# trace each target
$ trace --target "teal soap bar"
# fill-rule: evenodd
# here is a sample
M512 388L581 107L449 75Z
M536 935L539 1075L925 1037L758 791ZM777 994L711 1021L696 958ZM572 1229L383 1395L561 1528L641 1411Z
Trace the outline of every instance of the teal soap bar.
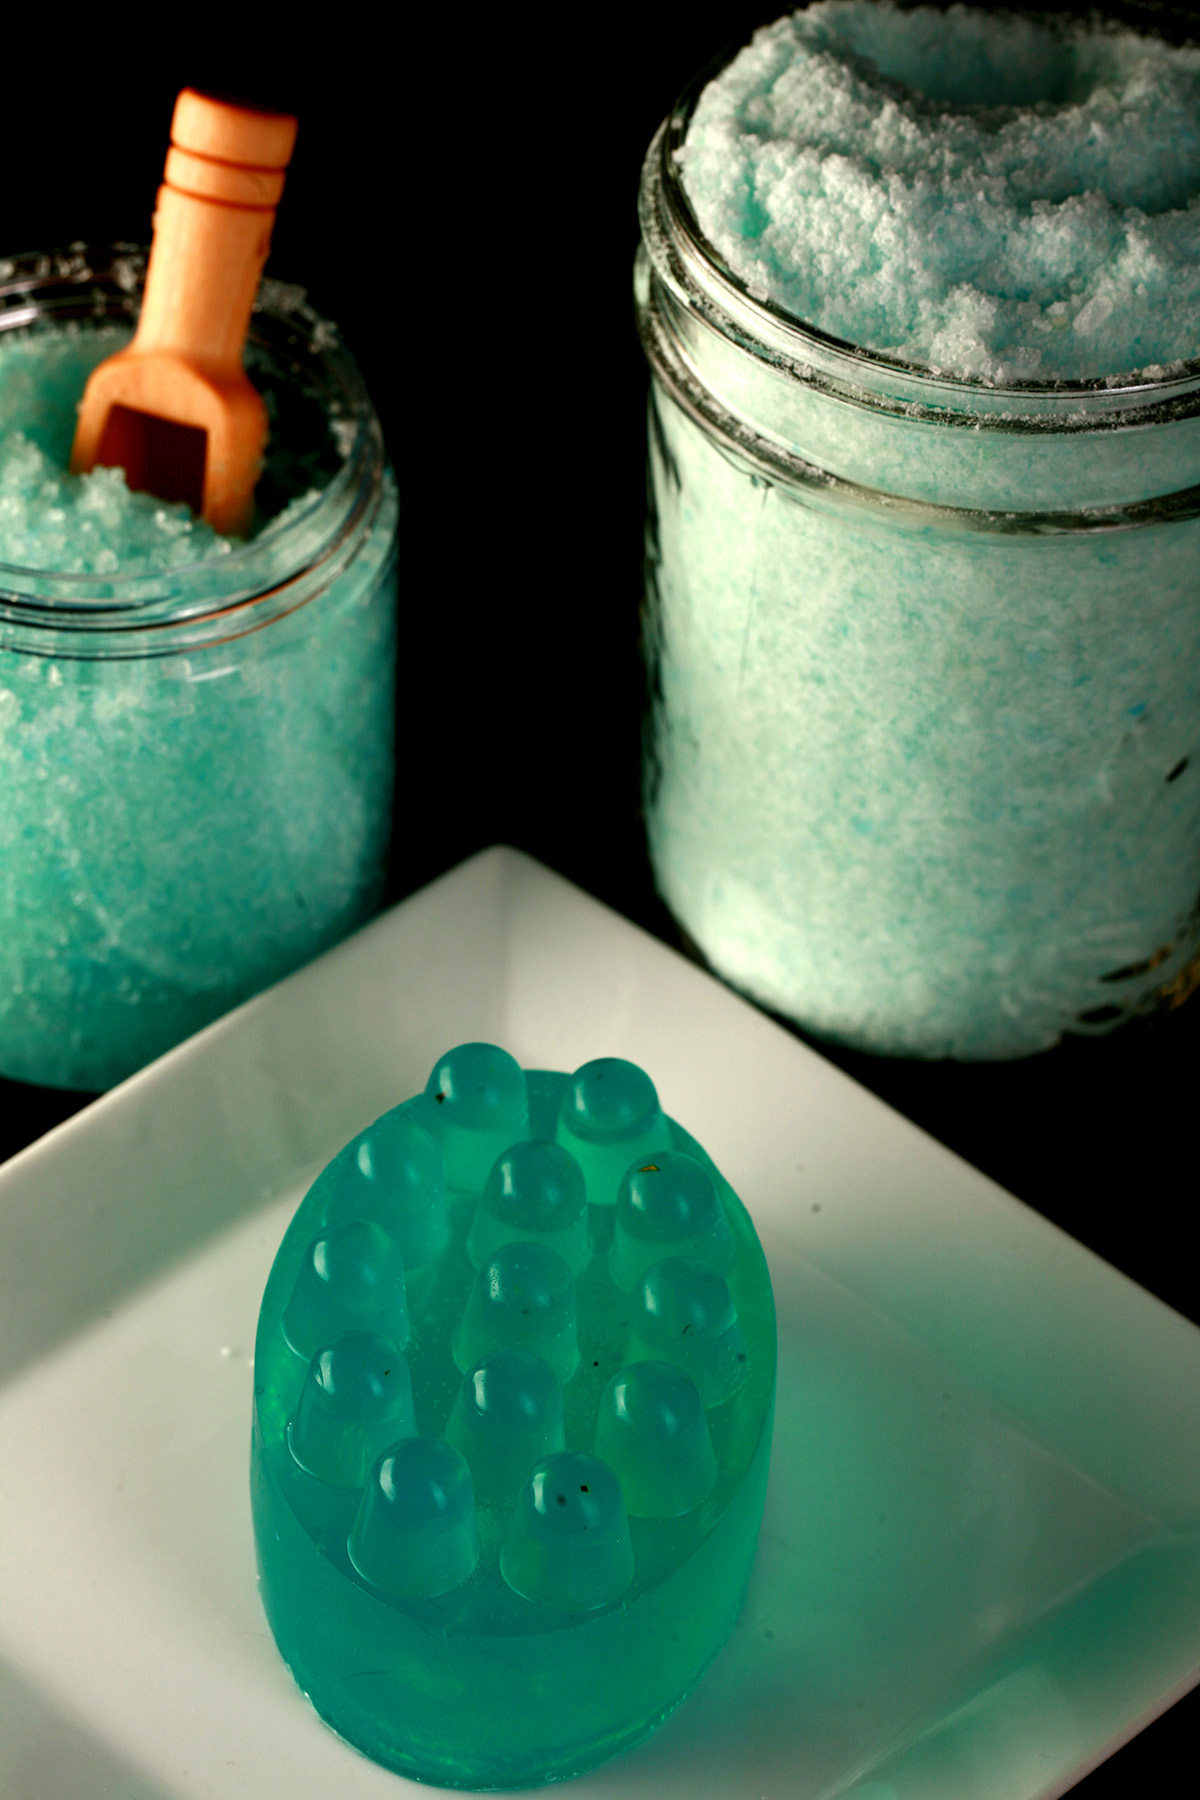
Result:
M775 1389L776 1325L767 1265L748 1213L698 1143L663 1114L651 1079L632 1063L604 1057L568 1074L525 1071L499 1047L468 1043L440 1058L423 1093L397 1106L345 1146L315 1181L285 1234L265 1289L257 1332L251 1485L262 1600L280 1651L315 1709L342 1737L382 1764L420 1780L473 1790L524 1787L574 1775L646 1738L694 1686L733 1628L749 1578L765 1496Z

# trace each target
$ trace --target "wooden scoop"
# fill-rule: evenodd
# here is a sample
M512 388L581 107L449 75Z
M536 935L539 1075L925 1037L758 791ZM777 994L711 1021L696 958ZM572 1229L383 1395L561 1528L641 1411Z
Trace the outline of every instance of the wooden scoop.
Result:
M132 344L96 366L81 403L71 462L72 472L84 473L97 464L124 468L129 488L151 492L166 501L184 500L221 534L243 534L249 525L267 432L266 408L243 368L242 351L298 124L291 116L256 111L184 89L176 101L139 322Z

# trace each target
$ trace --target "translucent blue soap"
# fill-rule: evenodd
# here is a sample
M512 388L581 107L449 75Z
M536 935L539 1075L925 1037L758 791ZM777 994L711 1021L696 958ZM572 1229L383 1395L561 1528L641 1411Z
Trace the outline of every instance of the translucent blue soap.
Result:
M381 1764L423 1781L474 1790L525 1787L574 1775L646 1738L691 1690L728 1636L743 1601L761 1520L770 1451L776 1367L775 1313L766 1262L747 1212L698 1143L662 1112L651 1078L629 1062L603 1057L569 1075L525 1071L501 1048L469 1043L440 1058L423 1093L399 1105L345 1146L315 1181L284 1236L265 1290L257 1332L251 1488L262 1597L277 1644L302 1690L336 1732Z

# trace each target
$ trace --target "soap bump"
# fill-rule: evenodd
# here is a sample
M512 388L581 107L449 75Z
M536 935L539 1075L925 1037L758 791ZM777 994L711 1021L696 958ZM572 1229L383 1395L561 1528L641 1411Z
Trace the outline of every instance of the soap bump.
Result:
M444 1151L448 1183L455 1189L479 1189L499 1154L529 1136L529 1106L525 1075L513 1057L496 1046L483 1043L466 1043L442 1055L434 1066L426 1086L426 1107L422 1120L438 1133Z
M416 1431L411 1376L405 1354L388 1338L369 1332L347 1332L317 1352L310 1365L288 1441L293 1456L302 1469L333 1487L361 1488L373 1462L385 1446Z
M434 1135L396 1108L375 1122L337 1162L324 1204L325 1223L332 1225L355 1219L370 1219L381 1225L398 1244L410 1275L436 1261L450 1240L444 1154Z
M454 1361L464 1373L490 1351L503 1348L521 1349L542 1357L562 1383L568 1381L578 1365L575 1282L569 1266L560 1254L543 1243L520 1241L503 1245L480 1270L453 1340Z
M658 1261L645 1273L635 1294L628 1343L628 1361L661 1360L677 1365L695 1384L706 1408L721 1405L736 1393L748 1375L748 1352L729 1288L721 1274L696 1258L673 1256Z
M700 1162L684 1153L667 1151L626 1171L618 1190L614 1242L609 1256L613 1280L626 1291L631 1290L648 1267L668 1254L690 1255L725 1273L732 1264L734 1245L712 1175Z
M526 1350L504 1348L486 1354L467 1371L446 1425L444 1439L462 1453L471 1470L477 1498L496 1504L512 1505L525 1478L538 1460L565 1447L562 1391L557 1378L547 1362Z
M645 1361L625 1366L610 1380L601 1399L594 1444L595 1451L617 1474L630 1516L669 1519L690 1512L708 1498L717 1481L718 1469L702 1398L693 1380L679 1368L666 1362Z
M632 1580L634 1563L625 1504L617 1477L598 1457L578 1452L563 1452L543 1460L527 1478L518 1500L512 1527L501 1554L501 1571L510 1587L525 1598L570 1613L591 1611L616 1602Z
M402 1348L408 1341L409 1327L404 1264L398 1245L378 1224L362 1219L331 1227L310 1243L303 1257L282 1321L284 1333L293 1350L308 1359L320 1344L339 1331L354 1327L381 1332Z
M433 1599L462 1585L472 1574L479 1559L480 1547L470 1470L460 1453L444 1441L414 1436L389 1448L373 1467L349 1538L348 1554L356 1570L371 1584L395 1600Z
M466 1247L472 1264L478 1268L505 1244L521 1241L541 1242L561 1254L576 1276L581 1275L591 1258L587 1211L587 1195L583 1174L576 1159L558 1144L532 1141L512 1146L494 1163L475 1214Z
M669 1133L653 1082L641 1068L625 1059L609 1057L592 1060L576 1070L564 1090L557 1126L557 1142L573 1154L583 1170L590 1204L613 1207L621 1178L634 1163L670 1147Z

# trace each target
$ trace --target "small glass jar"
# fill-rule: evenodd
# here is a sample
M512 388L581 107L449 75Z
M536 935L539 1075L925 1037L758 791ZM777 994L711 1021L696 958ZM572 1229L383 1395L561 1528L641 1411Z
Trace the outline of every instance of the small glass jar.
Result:
M944 378L820 334L748 292L701 233L678 176L678 155L707 73L687 91L654 140L643 169L636 282L638 322L652 372L645 642L650 686L644 804L656 884L676 919L713 968L757 999L821 1036L879 1054L976 1059L1016 1057L1185 997L1200 974L1200 363L1176 365L1169 377L1001 387Z
M106 1088L254 992L286 974L368 919L382 901L393 783L397 498L376 418L357 369L332 326L312 312L300 290L266 281L251 326L247 360L280 375L281 414L273 426L286 447L288 405L324 409L331 448L329 483L249 542L161 574L78 575L0 565L0 1074L27 1082L87 1090ZM143 253L121 245L112 253L26 256L0 265L0 332L134 321L144 269Z

